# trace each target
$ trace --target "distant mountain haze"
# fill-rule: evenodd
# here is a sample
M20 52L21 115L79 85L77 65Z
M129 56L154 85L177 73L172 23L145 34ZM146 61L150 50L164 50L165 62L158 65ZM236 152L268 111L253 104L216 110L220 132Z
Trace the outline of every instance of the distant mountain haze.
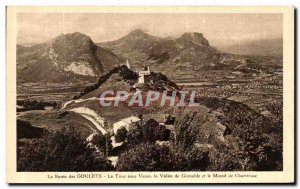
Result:
M240 40L232 40L214 41L215 46L220 50L226 52L230 53L243 55L270 56L278 56L282 57L283 53L283 39L281 38L277 38L273 39L262 39L244 40L238 41Z

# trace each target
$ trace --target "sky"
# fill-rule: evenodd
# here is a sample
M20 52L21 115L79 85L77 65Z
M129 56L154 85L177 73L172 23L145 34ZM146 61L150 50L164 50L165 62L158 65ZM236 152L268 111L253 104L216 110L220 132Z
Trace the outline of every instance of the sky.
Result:
M236 41L282 38L283 22L281 14L259 14L245 13L241 14L209 13L203 14L197 13L189 14L179 13L162 13L158 14L144 13L19 13L17 17L17 40L18 44L34 44L48 41L62 33L81 32L91 37L94 42L112 41L120 38L132 31L136 29L141 29L148 34L160 37L170 37L175 38L180 36L185 32L196 32L203 33L204 37L213 43L221 43L225 41Z

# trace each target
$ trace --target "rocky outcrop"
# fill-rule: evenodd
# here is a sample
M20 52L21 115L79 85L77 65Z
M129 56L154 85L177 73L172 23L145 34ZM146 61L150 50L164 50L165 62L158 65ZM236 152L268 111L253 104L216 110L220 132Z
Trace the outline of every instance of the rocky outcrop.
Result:
M17 45L17 74L19 82L70 82L95 81L103 73L114 67L116 65L121 64L125 62L113 53L94 44L90 37L81 33L75 32L76 33L62 34L56 37L49 42L29 47Z

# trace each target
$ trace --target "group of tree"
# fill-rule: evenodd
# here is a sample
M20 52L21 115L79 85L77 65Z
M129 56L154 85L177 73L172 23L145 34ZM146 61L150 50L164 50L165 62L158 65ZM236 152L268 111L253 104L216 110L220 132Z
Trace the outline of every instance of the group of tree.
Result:
M17 171L37 172L48 171L72 172L85 171L109 171L113 169L113 167L107 159L103 153L96 151L96 149L88 146L86 140L82 138L76 129L72 127L67 127L57 131L45 132L43 136L39 138L34 139L18 148L17 153Z
M175 146L141 143L132 148L131 148L120 155L119 160L116 165L116 170L119 171L197 171L205 171L209 160L208 151L203 151L197 148L190 148L188 149L178 148Z
M182 115L175 123L175 130L171 136L167 145L158 145L153 143L155 133L153 128L158 128L153 121L149 121L148 126L141 130L143 131L133 133L147 133L146 137L141 134L135 135L140 140L149 142L138 143L120 155L120 158L115 169L122 171L127 170L131 171L136 170L152 171L195 170L218 171L281 171L283 168L283 159L282 155L283 149L282 129L281 125L256 112L243 104L231 101L224 100L211 105L216 110L221 111L223 115L219 116L219 121L228 128L225 134L226 142L215 139L206 140L205 135L200 127L207 121L205 117L197 112L189 112ZM208 140L214 149L202 148L194 144L199 143L207 143ZM273 112L280 114L280 104L273 105ZM210 99L201 99L208 103L210 103Z
M39 138L34 139L18 148L17 160L18 166L18 171L107 171L111 170L124 171L279 171L283 169L283 163L282 128L280 124L273 124L283 120L272 120L256 112L244 104L226 100L221 101L214 104L208 99L200 99L213 109L220 112L222 114L217 116L219 120L229 131L224 134L226 141L222 141L217 138L210 138L202 128L209 120L206 115L198 112L184 112L176 121L174 127L174 132L170 132L164 125L161 125L153 119L138 124L132 125L128 131L124 128L118 130L115 136L116 142L123 142L122 146L118 148L112 148L111 142L111 135L96 134L91 142L98 148L90 147L84 138L72 127L62 129L58 131L46 132ZM107 160L107 156L117 155L119 159L115 167ZM270 111L280 114L280 105L276 104L269 107ZM206 147L196 145L200 143L209 143L211 147ZM165 141L161 143L157 143L157 141Z
M282 123L282 104L277 104L267 108L272 109L278 119L270 119L258 113L246 105L238 102L221 99L214 99L215 103L210 104L211 100L210 98L202 98L201 101L207 105L219 110L223 114L220 118L220 122L228 128L229 132L226 138L228 144L217 149L217 153L210 157L211 161L209 169L216 171L231 171L235 170L252 171L278 171L283 169L283 165L282 151L283 153Z
M141 134L136 138L141 139L139 144L134 145L125 152L121 154L116 166L116 170L121 171L195 171L206 171L209 164L209 150L198 148L192 144L197 140L192 136L196 133L191 132L187 127L190 120L186 121L178 122L176 127L183 127L177 129L173 135L166 133L166 130L163 125L159 125L154 119L149 119L144 125L140 132ZM158 139L167 139L168 142L164 144L156 144L154 141ZM138 140L132 140L136 142Z
M120 128L117 132L115 136L116 142L122 142L126 141L127 144L131 145L135 145L141 143L156 143L154 142L158 140L161 141L168 141L170 137L170 130L167 129L164 125L160 125L158 122L153 119L149 119L149 120L142 124L138 123L135 124L130 127L129 131L124 127Z
M103 154L104 154L105 157L112 155L112 149L113 149L112 145L111 134L107 133L104 136L103 134L99 132L93 138L91 142L91 144L95 145L97 150Z

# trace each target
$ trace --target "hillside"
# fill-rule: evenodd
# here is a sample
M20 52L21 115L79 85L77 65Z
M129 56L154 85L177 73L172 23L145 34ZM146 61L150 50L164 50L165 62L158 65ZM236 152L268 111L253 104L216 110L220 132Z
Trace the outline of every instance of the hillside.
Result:
M25 82L66 82L64 81L70 82L93 81L101 74L109 70L116 65L121 63L123 61L113 53L95 45L91 39L91 38L83 34L76 32L77 33L62 34L48 42L28 47L17 45L17 76L18 82L24 83Z
M149 65L155 70L163 73L170 77L183 72L188 73L195 73L200 70L208 68L216 68L222 66L220 62L221 58L225 55L221 53L210 45L207 39L204 38L203 34L194 32L192 33L185 33L176 39L166 39L153 36L143 32L142 30L135 30L118 40L104 43L99 43L99 45L111 50L113 52L119 56L129 59L131 66L135 69L139 69L145 65Z
M97 83L91 85L83 90L80 95L75 97L74 100L69 101L64 103L66 104L61 107L66 110L83 107L91 109L108 120L111 125L113 122L131 115L145 114L157 112L158 113L169 110L165 107L153 107L149 108L141 107L134 106L130 107L126 104L129 102L120 103L119 106L114 106L104 107L100 105L99 100L100 95L105 91L127 91L129 95L133 95L135 91L133 87L136 82L137 82L138 76L136 73L129 69L125 66L116 67L106 74L102 76L100 76ZM149 84L145 84L141 89L141 91L146 93L147 91L152 90L160 91L161 90L174 90L179 89L177 85L171 81L165 76L163 74L152 72L151 77Z
M274 107L270 108L270 115L265 115L256 111L246 104L222 98L197 96L195 100L201 106L195 107L160 106L155 104L148 106L129 106L128 101L120 102L116 107L114 104L116 91L127 91L129 97L139 91L143 94L150 90L168 90L173 91L179 89L176 84L160 73L151 72L150 81L138 90L133 89L138 77L137 73L123 65L115 67L105 74L98 78L98 82L86 88L72 100L65 102L59 110L43 111L29 111L18 115L18 119L30 122L31 126L49 128L58 130L66 126L76 127L83 138L88 140L98 135L111 137L112 151L107 153L114 157L116 163L122 163L126 154L130 157L136 156L132 149L140 149L139 144L143 144L147 138L155 137L153 141L146 145L154 145L172 150L179 149L184 151L175 151L176 157L183 154L189 157L194 157L188 154L191 150L194 155L202 156L200 152L205 152L207 160L204 164L198 163L193 164L187 170L233 171L238 170L248 171L273 170L282 170L282 117L277 119L280 109ZM126 140L117 146L116 140L117 134L113 134L113 124L131 116L137 116L143 119L140 126L135 125L125 136ZM109 90L115 92L104 101L113 103L109 106L100 105L99 98L103 92ZM174 117L175 123L170 125L160 126L159 123L164 123L165 115L170 115ZM161 139L166 130L169 130L169 137ZM162 170L173 170L173 167L166 166ZM142 152L147 155L153 152ZM199 169L199 165L203 165L204 168ZM125 161L127 166L131 161ZM250 61L244 64L252 64ZM146 158L140 158L143 162ZM21 134L26 131L20 130ZM122 168L117 166L117 170ZM141 170L149 170L145 168Z
M177 120L175 124L176 143L193 144L201 149L210 148L211 167L208 169L222 171L247 170L245 171L254 170L258 171L265 170L282 170L282 125L274 119L270 119L256 112L245 104L224 99L220 99L207 97L202 97L198 99L202 105L206 107L208 111L200 111L194 112L188 111L184 111Z
M171 54L176 52L176 48L172 40L164 39L150 35L145 33L141 30L135 30L118 40L104 43L99 43L99 45L112 50L115 53L129 59L132 64L137 67L137 68L144 65L142 64L149 60L155 60L159 62L162 62L169 59Z

